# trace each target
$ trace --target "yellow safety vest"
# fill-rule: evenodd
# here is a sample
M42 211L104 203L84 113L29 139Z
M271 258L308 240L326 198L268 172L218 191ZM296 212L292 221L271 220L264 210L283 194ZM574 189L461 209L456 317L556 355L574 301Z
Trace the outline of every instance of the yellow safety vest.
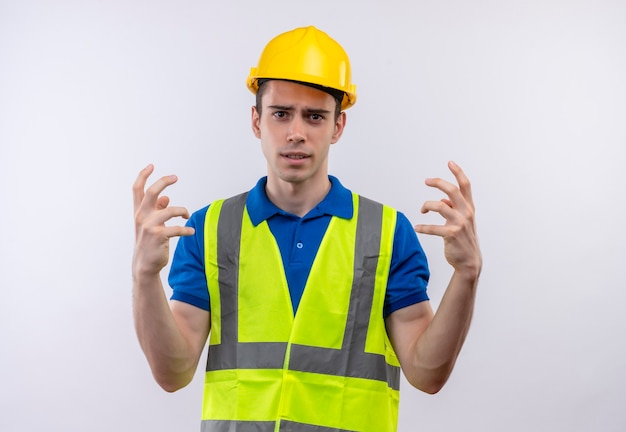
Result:
M388 338L382 313L389 270L397 215L395 210L354 194L354 216L350 219L332 217L315 258L297 312L294 316L280 250L265 220L255 227L251 222L245 206L247 193L212 203L207 213L205 227L205 265L211 305L211 326L202 415L202 432L338 432L351 431L394 432L397 428L400 371L399 363Z

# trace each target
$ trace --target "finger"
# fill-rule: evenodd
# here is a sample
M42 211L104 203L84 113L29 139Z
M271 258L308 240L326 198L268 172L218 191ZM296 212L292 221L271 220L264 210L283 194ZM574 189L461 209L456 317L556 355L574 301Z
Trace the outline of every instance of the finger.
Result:
M193 227L183 226L172 226L164 228L164 234L167 238L187 236L191 236L195 233L195 229Z
M424 214L431 212L435 212L440 214L444 218L449 221L456 220L458 212L453 209L451 203L447 200L443 200L439 201L427 201L423 204L421 209L421 213Z
M449 161L448 166L451 171L455 177L459 186L460 191L463 196L473 209L474 207L471 186L471 184L468 178L460 166L453 161Z
M157 209L161 210L164 209L168 206L170 202L170 198L167 196L160 196L157 200Z
M172 185L178 181L177 175L170 175L162 177L145 190L145 192L143 200L143 204L149 208L156 208L159 196L167 187Z
M455 194L458 198L462 198L458 186L452 183L440 178L428 178L425 180L425 184L430 187L438 189L444 193L449 197L451 201L456 201L454 200Z
M453 203L448 199L443 198L443 199L439 200L443 203L450 207L453 207Z
M461 191L460 187L450 182L440 178L429 178L424 182L428 186L438 189L447 195L448 198L441 199L452 207L463 211L469 208L473 209L473 203L466 198ZM469 199L471 200L471 194Z
M179 207L173 206L152 213L151 217L146 221L145 226L152 226L161 225L175 218L180 217L184 219L189 219L189 213L187 209L183 207Z
M447 229L443 226L437 225L419 224L414 226L414 231L421 234L434 235L439 236L444 238L447 233Z
M147 216L146 219L136 223L135 228L136 229L135 233L138 238L145 235L152 236L156 234L162 237L164 229L169 228L166 224L173 219L180 217L184 219L189 219L189 213L187 209L183 207L168 207L164 209L150 212Z
M154 165L150 164L141 170L133 184L132 190L133 194L133 203L135 212L137 211L143 199L144 195L144 189L148 178L154 170Z

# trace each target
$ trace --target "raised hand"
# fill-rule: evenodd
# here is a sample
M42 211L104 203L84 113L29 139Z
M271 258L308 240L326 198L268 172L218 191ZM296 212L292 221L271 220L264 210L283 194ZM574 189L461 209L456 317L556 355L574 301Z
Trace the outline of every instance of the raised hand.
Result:
M455 163L451 161L447 164L456 179L458 186L440 178L432 178L426 179L426 185L440 190L448 196L438 201L426 201L421 208L421 213L438 212L445 220L445 225L432 225L418 224L414 228L417 233L441 236L444 241L444 251L447 261L458 271L479 274L482 266L482 259L477 237L475 219L475 208L472 196L470 181L460 167Z
M162 177L145 190L147 180L154 170L154 165L147 165L139 174L133 186L133 194L136 240L133 261L133 273L136 278L142 275L157 275L169 261L169 239L173 237L194 235L194 228L182 226L165 226L166 222L176 217L189 218L189 213L185 207L169 207L169 197L161 195L165 189L175 183L178 179L174 175Z

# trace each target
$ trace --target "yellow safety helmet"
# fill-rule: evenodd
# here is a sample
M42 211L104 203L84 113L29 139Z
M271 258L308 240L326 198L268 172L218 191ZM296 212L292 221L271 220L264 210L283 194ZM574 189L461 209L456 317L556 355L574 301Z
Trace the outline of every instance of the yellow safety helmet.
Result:
M345 110L356 103L356 87L351 81L351 68L347 54L340 44L323 32L312 26L292 30L279 35L272 39L265 47L260 57L257 67L252 67L247 82L247 86L255 95L258 90L260 79L282 79L312 84L340 91L344 93L340 109Z

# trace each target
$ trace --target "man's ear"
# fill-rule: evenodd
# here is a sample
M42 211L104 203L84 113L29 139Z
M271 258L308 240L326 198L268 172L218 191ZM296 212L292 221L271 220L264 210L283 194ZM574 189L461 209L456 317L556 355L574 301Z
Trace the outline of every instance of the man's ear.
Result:
M256 137L260 139L261 138L260 121L260 115L257 110L256 106L252 106L251 111L251 125L253 132Z
M334 132L331 139L331 144L333 144L339 141L340 137L341 137L345 127L347 118L346 114L343 110L337 118L336 122L335 123L335 127Z

